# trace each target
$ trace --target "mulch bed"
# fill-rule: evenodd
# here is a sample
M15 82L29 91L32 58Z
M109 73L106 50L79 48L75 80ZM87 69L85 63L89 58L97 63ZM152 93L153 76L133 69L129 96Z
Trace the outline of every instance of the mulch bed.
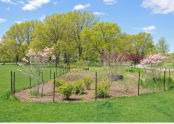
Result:
M115 97L130 96L137 96L137 86L135 83L135 77L131 75L127 78L129 79L125 79L119 82L120 81L114 81L111 86L109 96L106 98L99 98L96 100L102 100ZM30 91L34 90L34 88L22 90L22 91L16 93L15 96L19 99L24 102L53 102L53 86L51 82L48 82L44 84L43 97L33 98L30 97ZM59 93L56 93L55 96L55 102L84 102L95 101L95 94L94 85L93 83L91 90L85 90L84 94L80 95L75 95L74 93L71 97L70 95L70 100L64 100L63 95ZM70 72L59 77L57 78L61 79L65 79L69 81L72 81L82 79L86 76L89 76L95 80L95 73L94 73L87 71L81 71L79 72ZM147 93L151 93L152 91L148 89L144 89L140 88L140 94ZM128 85L128 91L125 90L125 86L124 83L125 81ZM39 87L40 93L41 91L42 83ZM101 74L100 76L102 76Z

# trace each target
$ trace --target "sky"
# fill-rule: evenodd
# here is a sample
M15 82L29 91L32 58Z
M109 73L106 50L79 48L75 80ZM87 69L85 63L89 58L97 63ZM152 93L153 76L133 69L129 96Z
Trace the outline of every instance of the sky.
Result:
M0 40L2 36L13 24L35 19L43 21L46 16L55 13L69 12L70 11L79 10L84 11L84 10L93 12L95 15L100 17L100 21L104 21L113 22L117 23L121 28L122 32L125 32L129 34L136 34L140 32L146 32L152 34L155 45L161 37L165 37L166 41L169 46L170 52L174 52L174 36L173 31L174 33L174 0L0 0Z

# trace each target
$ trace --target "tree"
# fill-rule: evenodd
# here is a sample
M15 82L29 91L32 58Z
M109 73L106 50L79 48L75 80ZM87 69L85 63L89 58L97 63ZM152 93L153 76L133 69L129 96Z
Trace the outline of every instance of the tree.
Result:
M144 57L145 57L150 54L154 52L155 52L155 45L154 47L153 42L151 34L144 32L142 32L136 35L133 35L132 42L133 46L135 50L136 54L139 54L143 56Z
M106 52L107 53L112 54L110 53L118 51L120 36L121 31L119 26L115 23L104 22L100 22L96 24L92 29L91 34L92 32L91 37L91 41L93 44L94 49L99 53L100 57Z
M162 39L161 37L156 45L157 51L162 54L167 54L169 50L169 48L167 44L166 45L166 40L163 36Z
M34 29L35 25L38 22L32 21L28 22L24 22L19 24L16 23L15 25L11 26L9 30L7 31L5 35L3 35L2 40L3 44L2 47L5 47L0 49L6 49L4 54L10 56L7 58L11 57L10 60L14 60L15 58L17 64L23 57L24 56L27 49L27 45L28 47L32 39L32 37L31 35ZM8 51L13 50L13 52L10 52Z

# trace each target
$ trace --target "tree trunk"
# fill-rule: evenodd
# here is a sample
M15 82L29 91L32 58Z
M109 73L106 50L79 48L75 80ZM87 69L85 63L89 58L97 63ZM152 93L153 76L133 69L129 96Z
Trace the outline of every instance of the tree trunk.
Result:
M16 55L16 64L18 64L19 60L19 55Z
M81 46L79 46L78 49L79 54L79 58L77 59L81 60L82 50Z

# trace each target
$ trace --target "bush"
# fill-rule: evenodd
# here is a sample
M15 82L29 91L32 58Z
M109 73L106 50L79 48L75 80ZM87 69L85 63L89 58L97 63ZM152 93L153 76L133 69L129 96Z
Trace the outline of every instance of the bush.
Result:
M90 90L90 87L93 82L94 82L92 78L88 77L84 77L86 78L83 78L84 83L87 90Z
M83 93L85 88L84 89L83 81L73 81L72 84L73 88L73 92L76 94L80 94Z
M104 98L108 96L110 89L111 84L108 82L102 82L98 84L97 89L97 97L102 98Z
M65 98L66 99L70 99L68 98L72 95L73 91L73 87L71 83L67 83L66 81L66 83L62 85L59 87L58 86L57 92L63 94Z
M58 87L59 87L66 83L66 81L64 80L55 80L55 86ZM54 80L51 82L54 83Z

